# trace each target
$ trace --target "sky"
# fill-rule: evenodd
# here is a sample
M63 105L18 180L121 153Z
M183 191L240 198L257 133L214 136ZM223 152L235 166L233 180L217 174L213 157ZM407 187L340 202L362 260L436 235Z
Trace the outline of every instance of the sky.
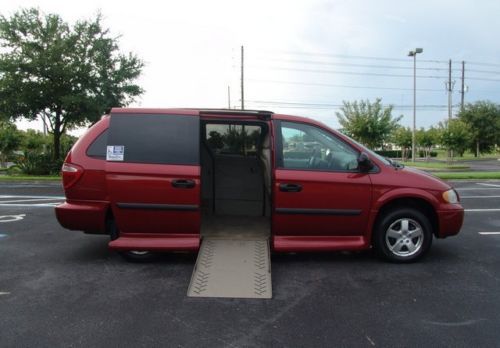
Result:
M244 90L245 108L270 110L275 112L310 117L321 121L334 128L340 127L336 115L343 101L382 99L383 105L394 105L393 116L403 115L401 123L410 127L413 117L413 59L407 56L410 50L423 47L423 53L417 56L417 127L429 127L448 117L446 83L448 76L448 60L452 59L452 80L454 84L452 95L453 115L457 113L461 95L461 62L465 60L465 102L488 99L500 103L500 26L496 25L500 11L500 1L480 0L450 1L446 0L398 1L387 0L275 1L268 0L236 1L102 1L90 0L74 2L60 1L0 0L0 14L9 16L20 8L37 7L45 13L58 13L71 24L79 19L92 18L99 11L104 15L104 23L113 35L120 36L119 43L121 51L135 53L147 63L138 82L146 91L131 107L240 107L240 47L244 45ZM42 128L38 122L18 122L20 128Z

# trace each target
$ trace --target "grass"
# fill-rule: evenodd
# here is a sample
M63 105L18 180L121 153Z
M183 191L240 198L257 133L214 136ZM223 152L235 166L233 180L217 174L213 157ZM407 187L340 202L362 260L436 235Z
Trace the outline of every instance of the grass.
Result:
M454 164L450 165L446 163L438 162L418 162L420 161L414 162L407 161L401 163L405 165L405 166L418 168L422 168L428 170L438 170L449 169L454 170L467 169L471 168L467 165L459 164Z
M465 157L467 156L461 157L456 157L455 156L454 161L472 161L491 160L496 160L500 158L500 156L490 155L487 156L473 157Z
M467 161L482 160L495 159L499 159L500 155L495 153L485 154L480 155L480 157L475 157L473 152L466 151L463 155L462 157L454 157L454 161ZM446 150L438 149L440 150L435 150L438 154L437 159L442 160L446 160L447 158L448 153Z
M500 179L500 171L495 171L497 172L433 172L433 176L434 175L442 179L496 179Z
M0 175L0 181L60 181L62 177L55 175L37 176L33 175Z

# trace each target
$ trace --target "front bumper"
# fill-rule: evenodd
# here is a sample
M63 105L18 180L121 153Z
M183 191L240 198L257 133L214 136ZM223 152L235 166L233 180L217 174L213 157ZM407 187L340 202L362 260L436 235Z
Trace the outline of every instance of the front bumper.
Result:
M448 204L446 205L442 205L437 212L439 228L438 234L438 238L444 238L458 234L463 224L464 216L464 211L463 207L459 204Z

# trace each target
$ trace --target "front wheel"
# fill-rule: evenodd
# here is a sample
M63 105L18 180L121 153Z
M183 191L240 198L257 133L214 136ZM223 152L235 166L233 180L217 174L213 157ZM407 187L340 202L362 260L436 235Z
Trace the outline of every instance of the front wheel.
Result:
M380 255L386 259L393 262L407 263L415 261L422 257L429 249L432 243L432 226L428 218L418 210L410 208L391 210L383 216L376 227L373 242L375 248Z

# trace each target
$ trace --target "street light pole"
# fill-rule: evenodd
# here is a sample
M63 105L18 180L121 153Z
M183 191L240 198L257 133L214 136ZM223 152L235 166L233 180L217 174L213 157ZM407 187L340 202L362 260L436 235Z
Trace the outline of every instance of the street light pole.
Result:
M416 48L416 49L409 52L407 56L413 57L414 66L413 68L414 76L413 87L413 119L412 140L412 162L415 162L416 138L416 55L423 52L423 48Z

